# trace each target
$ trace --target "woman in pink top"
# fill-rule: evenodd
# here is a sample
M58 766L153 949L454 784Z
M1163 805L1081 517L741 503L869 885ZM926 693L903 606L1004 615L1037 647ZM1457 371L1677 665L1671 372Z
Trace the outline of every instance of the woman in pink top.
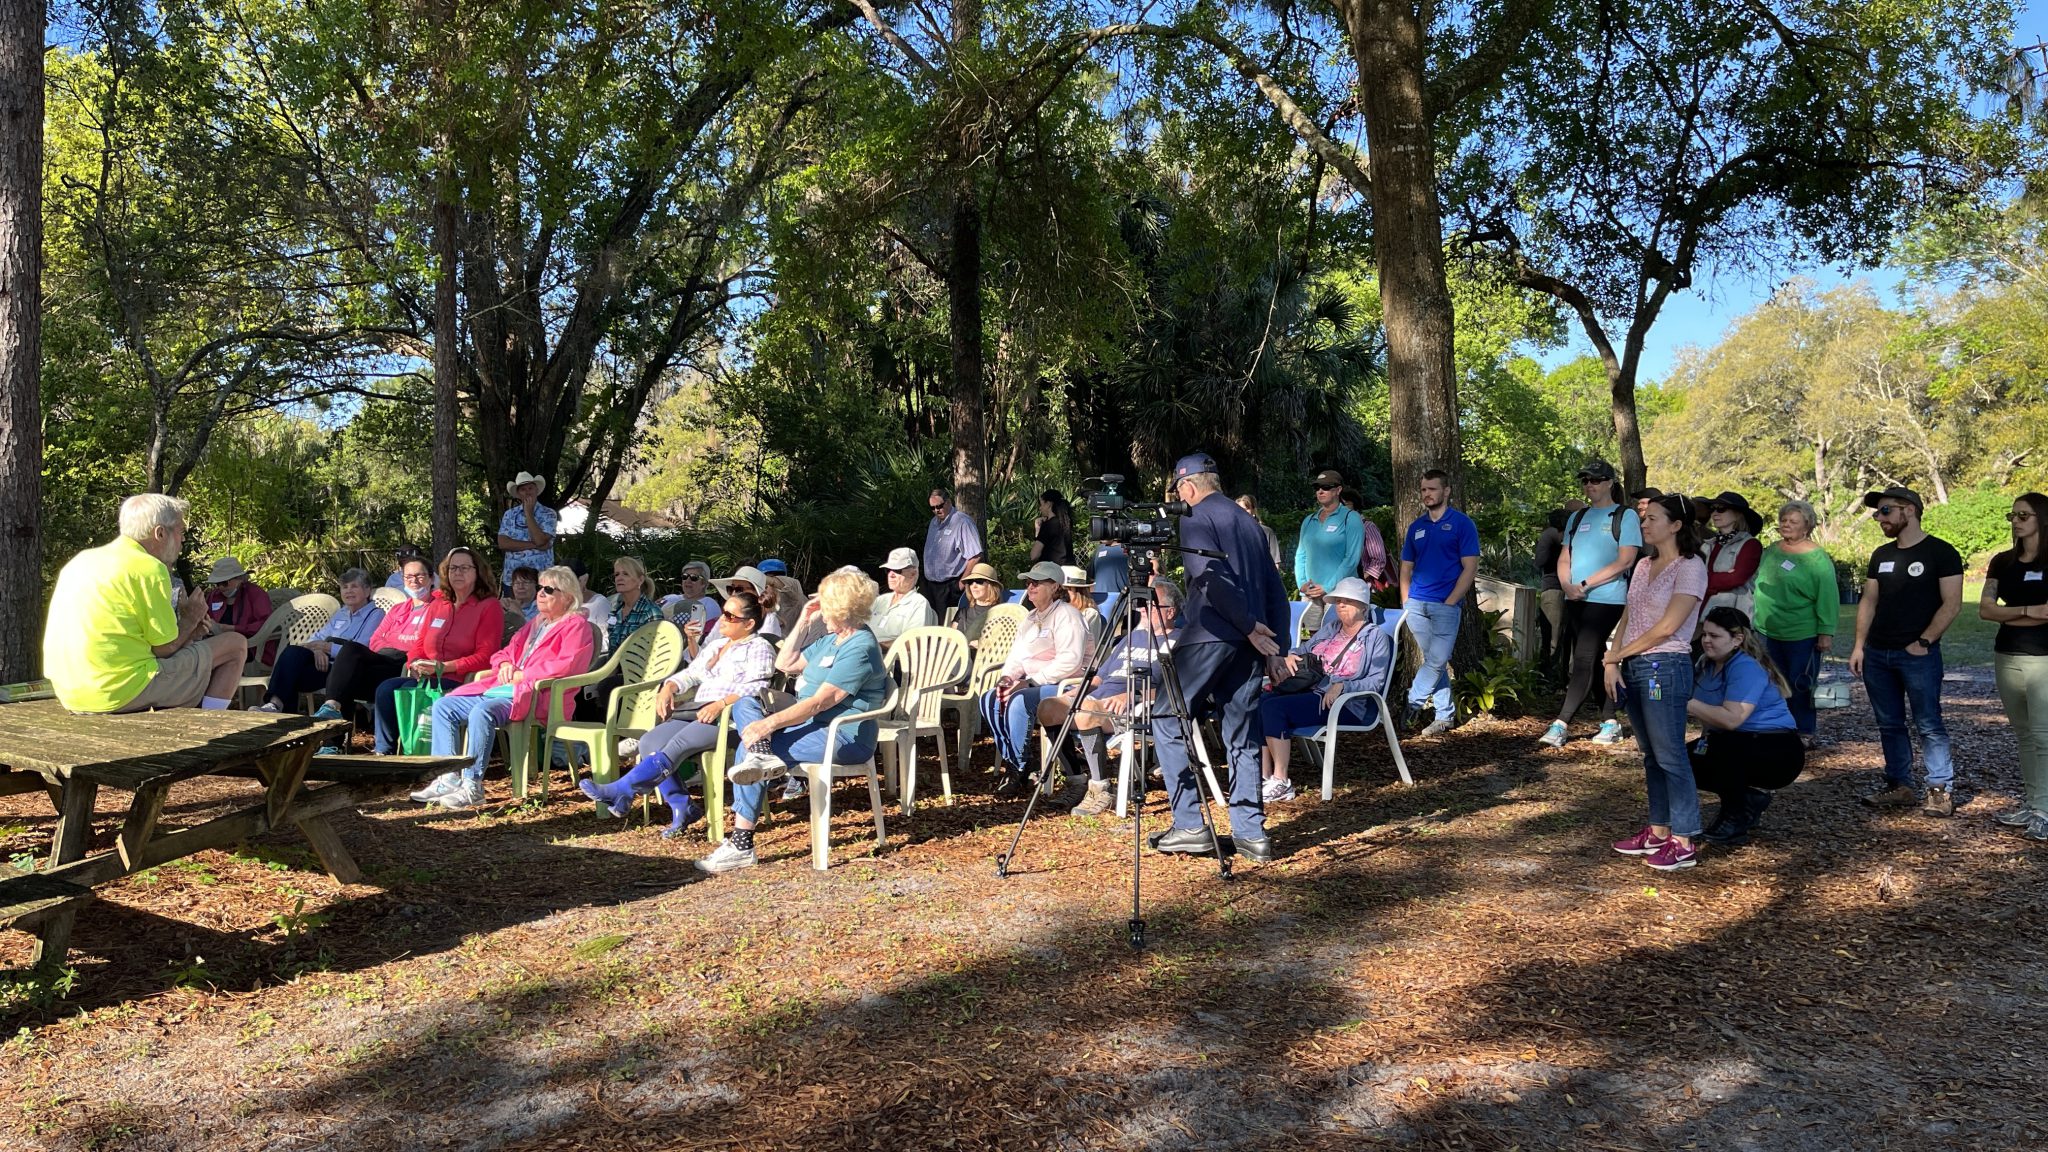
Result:
M545 722L549 702L536 696L535 687L540 682L587 672L595 651L595 627L580 610L580 585L575 573L565 566L553 566L541 573L537 598L538 614L488 658L489 674L456 687L433 705L432 740L434 756L462 755L465 736L472 761L460 774L448 773L413 797L454 811L475 807L483 801L482 781L499 726L534 717Z
M344 641L332 659L319 713L346 718L353 703L372 696L381 682L403 674L405 656L417 640L425 624L433 575L423 558L408 558L401 567L402 586L407 598L387 610L384 617L365 645Z
M1643 857L1652 868L1671 870L1694 866L1697 851L1694 842L1702 830L1699 798L1685 746L1687 707L1694 686L1690 647L1698 606L1706 591L1708 576L1695 527L1694 501L1676 493L1649 500L1640 526L1648 557L1638 560L1628 586L1626 607L1617 627L1618 638L1604 658L1606 689L1623 700L1643 756L1649 802L1649 824L1633 836L1613 844L1616 852Z

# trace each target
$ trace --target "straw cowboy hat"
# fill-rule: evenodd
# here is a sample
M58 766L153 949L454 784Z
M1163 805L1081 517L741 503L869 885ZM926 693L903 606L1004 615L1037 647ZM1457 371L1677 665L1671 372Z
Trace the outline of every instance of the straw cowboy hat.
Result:
M230 556L216 560L209 571L207 584L221 584L239 576L247 577L248 571L237 558Z
M516 478L506 484L507 495L516 497L518 488L526 484L531 483L539 485L540 490L544 492L547 486L547 479L523 470L517 474Z

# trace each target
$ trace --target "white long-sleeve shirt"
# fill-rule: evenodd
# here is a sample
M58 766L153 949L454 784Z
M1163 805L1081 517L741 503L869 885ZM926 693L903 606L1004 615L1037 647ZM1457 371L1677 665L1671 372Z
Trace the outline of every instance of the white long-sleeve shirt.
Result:
M1022 673L1035 683L1052 684L1077 676L1085 663L1089 642L1089 632L1078 611L1066 600L1058 599L1047 609L1030 611L1022 624L1001 672L1006 677Z

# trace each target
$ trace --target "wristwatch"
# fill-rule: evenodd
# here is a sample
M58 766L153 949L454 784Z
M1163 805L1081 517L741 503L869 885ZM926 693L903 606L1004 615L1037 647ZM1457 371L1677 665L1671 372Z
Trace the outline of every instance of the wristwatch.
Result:
M1930 649L1937 642L1922 636L1917 641L1925 648Z

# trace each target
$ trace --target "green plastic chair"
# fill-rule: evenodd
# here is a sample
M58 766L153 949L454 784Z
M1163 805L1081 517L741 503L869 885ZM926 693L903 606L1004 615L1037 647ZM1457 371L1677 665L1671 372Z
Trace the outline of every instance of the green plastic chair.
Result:
M681 631L669 621L656 620L642 626L623 642L600 667L582 675L547 681L537 687L550 693L554 705L539 752L542 792L555 741L582 745L587 749L594 779L600 783L608 782L618 775L617 745L620 738L642 736L656 724L659 684L681 667L687 650ZM578 689L603 682L614 674L623 675L624 683L611 691L604 722L579 722L566 718L565 698Z

